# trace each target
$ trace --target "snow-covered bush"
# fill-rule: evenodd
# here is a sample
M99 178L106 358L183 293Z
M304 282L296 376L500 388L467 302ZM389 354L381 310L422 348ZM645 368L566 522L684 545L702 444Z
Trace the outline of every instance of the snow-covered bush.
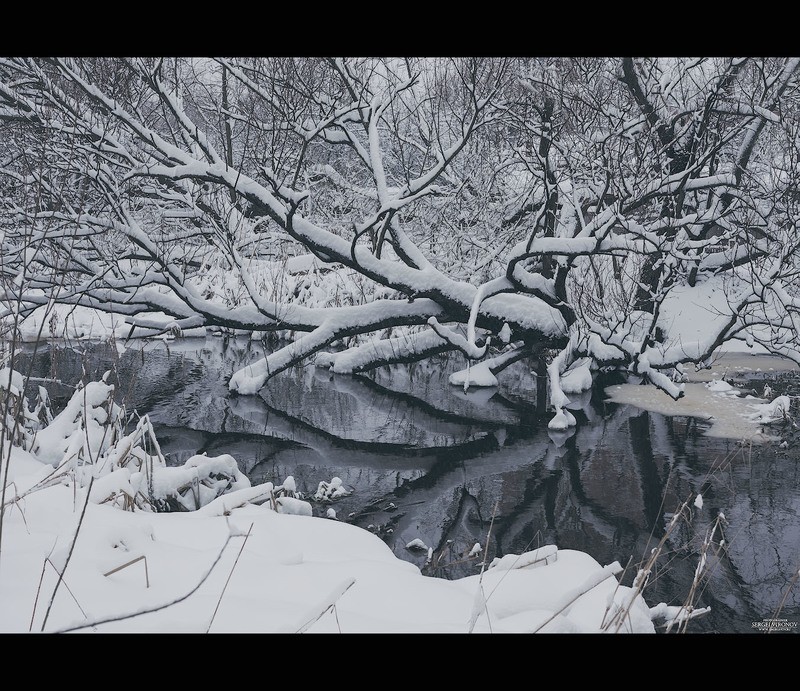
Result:
M101 380L78 386L63 410L53 418L46 391L40 387L38 405L31 410L24 395L24 378L17 372L5 368L0 373L0 393L7 392L11 404L2 427L6 438L29 451L35 459L54 468L28 491L33 491L64 482L73 482L80 487L90 487L89 502L106 503L128 510L165 511L189 511L198 509L224 494L250 487L250 481L239 469L235 459L230 454L216 457L192 456L180 467L168 467L148 416L141 417L132 431L125 434L125 409L114 401L115 386L107 382L110 371ZM293 488L293 478L286 478Z
M319 482L317 490L314 495L315 501L329 502L339 498L348 496L352 493L343 486L342 481L339 477L333 477L330 482L324 481Z
M115 386L106 382L111 372L106 372L101 381L88 383L84 386L79 385L64 409L46 426L38 432L31 448L32 453L41 460L54 466L95 464L113 448L121 437L124 423L124 410L113 401Z
M252 486L249 480L239 469L236 460L227 453L216 457L197 455L190 457L181 467L169 467L159 466L154 468L152 496L150 502L156 511L194 511L225 494Z
M44 387L38 387L37 400L32 408L25 394L25 378L21 373L8 367L3 367L0 371L0 405L4 405L4 415L1 421L3 429L2 439L10 440L12 444L30 450L37 432L43 424L49 424L53 418L48 394Z
M769 403L756 405L752 406L756 412L750 415L750 419L758 422L767 424L789 419L791 407L791 398L785 394L777 397Z

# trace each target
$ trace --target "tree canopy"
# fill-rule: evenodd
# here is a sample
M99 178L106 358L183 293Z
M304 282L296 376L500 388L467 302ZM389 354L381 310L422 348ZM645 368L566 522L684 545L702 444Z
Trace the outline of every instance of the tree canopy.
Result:
M527 356L547 360L551 403L559 414L566 401L559 379L577 361L624 368L678 398L680 365L705 362L719 345L738 337L800 362L798 299L800 93L799 60L782 58L169 58L0 59L0 316L25 316L46 304L78 304L126 315L132 326L153 332L208 326L290 336L288 343L232 375L229 388L243 394L257 392L275 374L308 357L343 374L457 349L496 375L509 364ZM709 308L701 337L682 328L680 306L692 302Z

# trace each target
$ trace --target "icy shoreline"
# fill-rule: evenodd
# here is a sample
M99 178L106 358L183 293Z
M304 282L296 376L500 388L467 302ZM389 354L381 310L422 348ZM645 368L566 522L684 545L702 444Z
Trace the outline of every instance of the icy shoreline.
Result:
M677 401L653 387L629 383L614 385L605 388L608 399L614 403L632 405L642 409L671 416L687 416L700 418L711 424L705 433L709 436L761 442L774 439L765 424L782 418L789 405L788 398L780 397L770 402L768 386L759 398L726 383L725 377L740 376L750 372L772 372L791 371L799 368L792 361L764 354L751 354L729 351L719 355L711 368L687 373L687 382L684 388L684 396Z

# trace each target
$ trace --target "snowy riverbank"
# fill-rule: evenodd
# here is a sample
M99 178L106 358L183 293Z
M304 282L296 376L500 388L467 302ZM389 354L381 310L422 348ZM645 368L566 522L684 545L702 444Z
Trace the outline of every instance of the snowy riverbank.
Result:
M71 444L102 432L100 428L68 426L37 431L38 446L5 448L3 462L11 455L0 557L0 632L79 630L85 631L176 632L466 632L593 631L612 630L653 632L652 616L677 613L660 605L651 609L632 589L619 586L620 565L603 566L585 553L548 546L518 557L511 555L479 577L480 559L475 560L475 576L449 581L423 576L417 567L395 557L378 536L336 520L284 513L284 509L304 513L302 502L272 509L265 486L252 487L240 477L230 493L209 501L197 511L158 513L125 505L122 489L136 493L146 479L140 469L113 467L113 448L88 445L96 462L64 474L59 483L33 491L17 502L12 501L65 461ZM719 383L730 371L780 369L780 363L737 354L735 363L724 358L697 374L698 379L720 379L707 390L701 382L693 384L721 401L735 398ZM192 474L195 465L176 470L176 474ZM651 387L632 387L665 398ZM629 614L614 620L615 607ZM89 309L80 316L85 326L91 315ZM735 399L750 406L762 401ZM113 327L123 339L124 325ZM88 482L94 482L87 502ZM58 571L65 577L58 588Z
M417 567L397 558L380 539L366 530L331 519L312 517L311 504L295 496L289 477L279 488L270 483L252 487L231 456L193 456L181 467L167 467L146 416L126 434L123 411L113 402L114 386L95 381L76 391L64 410L53 416L41 389L35 406L25 398L22 376L5 368L0 374L4 397L21 415L17 426L7 417L6 430L16 431L13 445L5 441L0 456L6 481L0 553L0 631L253 632L529 632L654 631L650 611L638 592L618 584L619 563L602 566L585 553L548 546L518 556L508 555L479 574L480 560L475 558L476 575L451 581L423 576Z
M586 553L545 547L517 558L509 557L483 574L452 581L422 576L418 568L396 558L381 540L365 530L333 520L275 512L267 505L242 502L242 494L255 494L248 489L218 498L197 511L177 513L126 511L105 502L95 491L87 503L86 490L68 481L33 492L6 510L0 561L0 632L79 630L105 632L458 632L529 632L654 631L648 609L641 597L617 583L618 563L603 568ZM52 469L14 447L9 479L18 495ZM623 607L630 615L611 622L616 607ZM63 582L53 598L58 569L64 574Z

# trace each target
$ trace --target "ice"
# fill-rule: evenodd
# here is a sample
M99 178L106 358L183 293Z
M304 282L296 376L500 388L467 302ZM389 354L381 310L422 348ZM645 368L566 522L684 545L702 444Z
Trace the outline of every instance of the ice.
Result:
M703 432L710 436L737 439L751 439L755 442L765 441L760 425L754 417L759 417L761 413L753 413L753 404L737 396L725 395L711 391L703 383L692 382L685 384L683 397L676 401L654 388L631 383L611 386L606 389L606 394L612 402L631 405L667 415L683 415L701 418L710 425Z

